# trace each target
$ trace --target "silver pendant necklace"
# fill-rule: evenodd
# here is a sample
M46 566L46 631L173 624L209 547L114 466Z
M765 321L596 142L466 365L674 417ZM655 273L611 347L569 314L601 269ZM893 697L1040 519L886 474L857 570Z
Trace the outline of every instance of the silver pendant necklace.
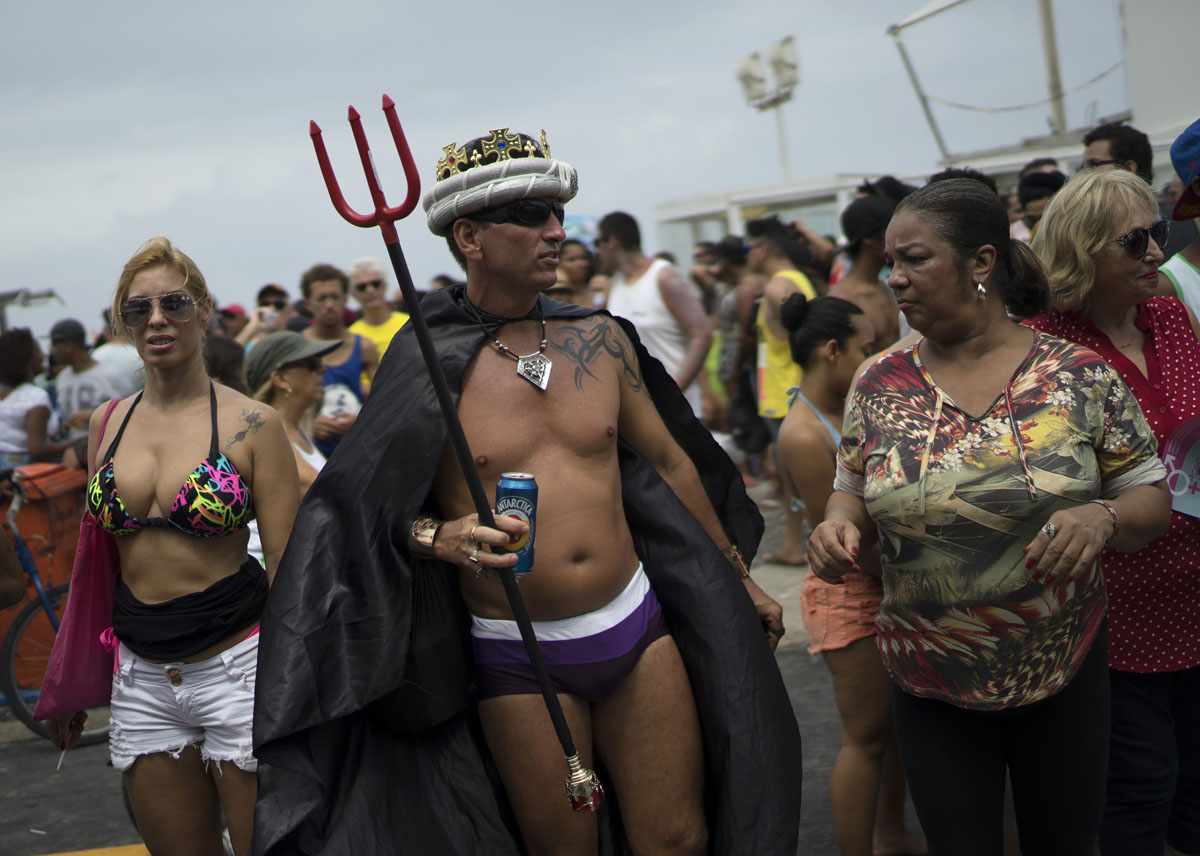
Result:
M518 375L545 392L548 387L552 365L551 360L543 354L547 346L545 317L541 321L541 341L538 351L523 356L518 355L492 334L488 333L494 344L501 353L516 360L517 364L516 370Z
M547 346L546 323L541 311L540 300L538 306L538 315L541 327L541 342L537 351L527 355L518 355L491 333L476 312L471 308L481 328L501 353L514 359L517 363L516 371L519 376L543 391L547 390L553 362L543 354Z

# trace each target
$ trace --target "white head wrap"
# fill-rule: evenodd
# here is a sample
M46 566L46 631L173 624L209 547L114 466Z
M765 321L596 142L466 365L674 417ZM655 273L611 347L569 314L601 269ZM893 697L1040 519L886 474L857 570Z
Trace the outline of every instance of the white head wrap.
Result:
M518 199L533 198L552 198L565 203L576 195L578 187L577 171L566 162L539 157L522 157L474 167L437 182L423 199L429 230L438 235L446 235L446 229L458 219L480 210Z

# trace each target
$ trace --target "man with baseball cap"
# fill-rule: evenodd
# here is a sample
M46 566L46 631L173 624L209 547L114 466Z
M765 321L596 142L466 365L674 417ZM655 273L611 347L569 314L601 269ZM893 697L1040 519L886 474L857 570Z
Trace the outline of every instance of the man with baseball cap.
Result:
M226 335L235 339L241 331L245 328L249 320L245 309L241 304L232 303L224 306L220 309L220 329Z
M1173 166L1183 185L1183 190L1172 211L1172 219L1176 221L1190 221L1200 216L1200 119L1188 127L1173 143L1170 151ZM1161 265L1159 269L1160 275L1167 283L1160 281L1160 286L1171 286L1162 293L1173 294L1186 303L1194 312L1200 312L1200 238L1196 238Z
M86 330L80 322L74 319L63 319L53 325L50 332L51 355L55 362L66 367L57 375L55 382L59 413L62 424L69 427L69 438L73 440L87 436L89 421L93 410L100 404L113 398L123 398L133 393L136 387L129 375L114 365L97 361L89 353Z
M669 374L642 349L633 327L600 311L548 301L540 293L556 283L564 204L577 194L576 170L551 157L547 143L501 128L461 146L446 145L424 204L428 225L466 270L467 283L428 295L422 305L487 497L503 472L528 472L537 478L536 563L519 587L584 764L602 758L624 827L604 830L637 852L652 852L669 840L682 852L795 851L799 803L799 734L771 649L783 631L779 607L749 579L740 550L752 555L763 525L734 467L697 420ZM391 342L363 410L302 504L264 619L255 742L263 776L256 816L256 852L589 852L597 849L597 815L573 813L563 789L567 769L496 570L517 558L503 547L530 531L522 521L500 515L494 528L480 525L409 324ZM469 633L473 667L465 667L459 629Z

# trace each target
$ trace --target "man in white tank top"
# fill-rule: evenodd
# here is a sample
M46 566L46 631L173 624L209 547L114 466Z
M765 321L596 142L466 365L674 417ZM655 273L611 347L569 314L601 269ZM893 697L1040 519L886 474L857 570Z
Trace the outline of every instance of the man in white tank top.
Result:
M650 259L642 252L639 228L635 218L623 212L611 212L600 221L595 246L602 271L611 275L607 309L614 315L626 318L634 323L646 349L663 364L667 371L684 392L695 413L701 413L701 391L697 379L712 341L711 328L698 292L675 267L660 259Z

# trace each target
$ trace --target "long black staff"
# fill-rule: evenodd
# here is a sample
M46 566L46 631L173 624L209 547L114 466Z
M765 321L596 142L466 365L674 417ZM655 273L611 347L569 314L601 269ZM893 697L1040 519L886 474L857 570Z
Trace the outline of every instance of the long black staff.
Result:
M317 123L310 121L310 133L320 168L334 207L348 222L363 228L380 227L413 327L460 465L482 525L495 527L495 520L471 453L424 317L398 237L394 222L408 216L416 207L420 194L419 176L391 97L383 95L382 106L403 166L408 189L404 202L398 207L388 207L381 188L358 112L350 105L348 118L375 208L371 215L359 214L349 207L340 190ZM574 811L588 812L597 810L603 801L603 790L595 773L582 765L548 673L512 569L504 566L499 573L569 769L566 788Z

